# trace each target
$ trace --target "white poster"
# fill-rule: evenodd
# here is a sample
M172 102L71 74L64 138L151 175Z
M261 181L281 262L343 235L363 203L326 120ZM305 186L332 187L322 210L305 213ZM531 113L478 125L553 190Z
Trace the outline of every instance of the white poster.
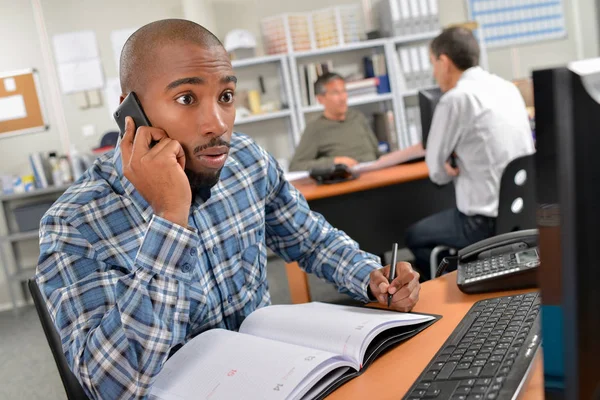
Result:
M0 122L11 120L19 119L27 117L26 106L22 95L12 95L14 96L2 97L0 99Z
M76 32L73 32L54 35L53 38L54 49L56 61L58 64L75 62L80 61L84 61L92 59L99 58L99 52L96 39L96 34L92 31L80 31Z
M138 28L127 28L129 29L124 29L112 31L110 35L112 46L114 58L116 62L117 73L119 73L119 69L120 57L122 49L124 45L127 40Z
M93 60L59 64L58 69L59 79L63 93L67 94L95 89L100 89L104 87L104 77L100 60L98 59L91 59Z

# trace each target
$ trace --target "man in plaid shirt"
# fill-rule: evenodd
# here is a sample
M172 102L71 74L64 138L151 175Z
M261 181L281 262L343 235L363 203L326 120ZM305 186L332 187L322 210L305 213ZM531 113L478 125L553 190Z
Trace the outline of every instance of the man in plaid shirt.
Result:
M122 51L120 74L123 96L135 91L153 127L136 127L128 117L125 134L114 152L103 156L48 211L41 223L41 252L36 277L59 335L67 361L89 397L106 399L147 397L152 384L169 354L194 336L213 327L235 330L251 312L270 303L266 274L266 246L288 262L297 261L303 269L329 281L356 299L386 303L388 293L393 295L393 308L408 312L419 298L418 274L407 263L398 263L398 277L389 285L386 278L390 266L382 268L377 257L361 251L353 240L327 223L322 216L311 212L304 198L285 179L275 160L246 136L232 133L235 115L234 100L236 80L226 51L216 37L196 23L182 20L162 20L144 26L130 37Z

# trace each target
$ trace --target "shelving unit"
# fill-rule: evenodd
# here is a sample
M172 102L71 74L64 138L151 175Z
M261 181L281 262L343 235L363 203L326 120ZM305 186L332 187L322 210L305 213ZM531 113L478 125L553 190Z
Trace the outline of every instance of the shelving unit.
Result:
M289 145L285 152L290 158L294 150L294 139L297 135L298 124L297 123L297 116L294 109L294 100L288 62L286 55L270 55L266 56L232 61L232 65L235 71L252 74L253 79L258 79L258 75L264 75L266 69L275 66L277 70L277 85L280 95L280 103L286 107L277 111L255 114L245 117L237 117L234 125L234 129L249 133L244 131L250 125L255 125L269 121L284 120L288 137ZM268 146L275 141L270 141L266 146L268 151L275 153L274 149ZM239 85L244 84L238 81ZM248 135L253 136L251 132Z
M38 240L39 236L39 232L37 229L23 232L18 231L16 222L14 216L14 211L15 207L32 204L41 201L48 202L52 202L58 198L69 186L62 186L36 190L32 192L4 195L0 195L0 221L4 221L3 233L0 237L0 262L2 265L10 298L14 311L17 312L18 302L18 295L14 287L15 283L20 283L22 300L26 301L29 298L26 284L27 280L34 276L37 260L27 263L22 260L18 246L26 242L33 242Z

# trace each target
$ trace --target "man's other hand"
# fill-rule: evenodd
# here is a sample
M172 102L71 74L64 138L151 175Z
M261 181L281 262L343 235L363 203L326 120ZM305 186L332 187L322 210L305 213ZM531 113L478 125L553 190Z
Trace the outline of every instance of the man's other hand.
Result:
M419 278L420 276L418 272L414 271L410 264L406 262L398 262L396 265L396 277L390 284L388 281L390 267L389 265L371 272L369 286L372 293L379 303L387 306L388 294L393 295L391 304L391 308L398 311L409 312L415 305L419 298L420 287Z
M352 167L358 164L358 162L352 158L343 156L341 157L335 157L334 160L334 164L343 164L349 167Z

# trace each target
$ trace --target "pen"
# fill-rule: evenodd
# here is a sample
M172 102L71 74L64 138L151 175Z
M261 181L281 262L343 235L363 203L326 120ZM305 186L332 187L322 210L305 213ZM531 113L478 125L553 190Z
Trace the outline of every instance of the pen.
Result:
M396 272L397 254L398 248L398 244L394 242L392 252L392 261L390 267L390 271L388 279L390 285L395 278ZM392 298L393 296L392 294L388 294L387 306L390 307Z

